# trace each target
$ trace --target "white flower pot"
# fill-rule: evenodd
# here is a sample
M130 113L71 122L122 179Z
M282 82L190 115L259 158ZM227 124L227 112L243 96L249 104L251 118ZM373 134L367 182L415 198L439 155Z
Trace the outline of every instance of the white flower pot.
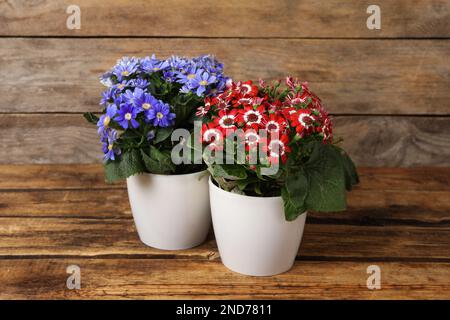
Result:
M254 197L237 194L225 191L216 186L210 178L209 183L212 218L214 231L219 251L223 264L233 271L251 276L267 276L282 273L289 270L293 265L301 242L306 216L306 211L295 220L289 222L285 220L282 197Z
M128 193L133 216L140 239L145 244L152 247L165 250L178 250L191 248L200 244L206 239L211 223L208 189L208 178L203 171L190 174L174 175L140 174L127 178Z

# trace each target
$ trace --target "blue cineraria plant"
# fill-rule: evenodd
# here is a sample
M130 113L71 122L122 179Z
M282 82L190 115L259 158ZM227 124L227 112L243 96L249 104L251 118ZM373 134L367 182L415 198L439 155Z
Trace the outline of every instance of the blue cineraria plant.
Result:
M92 113L84 113L85 119L97 125L104 156L105 172L107 181L111 182L119 179L123 179L135 174L145 172L161 174L178 174L194 172L204 168L200 165L173 165L170 154L173 146L170 137L173 130L177 128L192 130L196 109L203 104L204 98L224 91L228 78L223 73L223 65L210 55L204 55L190 59L183 57L173 56L163 61L153 56L144 58L124 57L109 71L99 79L107 88L102 94L100 104L103 108L100 117Z

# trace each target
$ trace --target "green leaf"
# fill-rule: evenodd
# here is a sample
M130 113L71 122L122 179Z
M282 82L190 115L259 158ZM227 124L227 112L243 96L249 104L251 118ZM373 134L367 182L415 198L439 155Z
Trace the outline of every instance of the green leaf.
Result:
M281 193L283 200L284 204L284 208L285 218L288 221L292 221L294 220L300 215L306 211L306 207L298 207L293 203L292 198L290 194L287 190L285 186L281 189Z
M233 180L238 180L247 178L247 174L245 169L242 165L232 164L228 164L224 165L214 164L212 168L212 175L216 177L222 177L226 179Z
M155 147L150 145L150 155L148 155L141 149L141 155L146 168L148 172L158 174L167 174L171 173L175 171L175 166L171 159L170 153L166 152L162 152Z
M96 115L90 112L87 112L83 114L84 117L88 122L96 125L98 123L99 119Z
M358 184L359 182L359 177L357 172L356 167L350 157L341 149L336 147L337 150L340 156L341 163L343 167L345 174L345 182L347 191L351 191L353 186Z
M133 175L145 172L145 168L146 169L139 152L136 148L131 150L123 153L122 158L114 161L109 161L104 165L106 181L110 183L121 179L125 179Z
M173 130L173 128L172 127L168 127L166 128L158 128L154 141L153 141L155 144L163 141L167 139L172 134Z
M300 209L305 207L305 201L308 195L309 183L308 178L302 170L299 170L295 172L288 172L286 179L286 191L289 193L292 203L295 207Z
M306 163L304 171L307 176L309 184L308 194L305 201L307 209L320 212L341 211L346 209L346 200L345 173L340 159L340 155L333 146L319 142L315 144L310 160Z

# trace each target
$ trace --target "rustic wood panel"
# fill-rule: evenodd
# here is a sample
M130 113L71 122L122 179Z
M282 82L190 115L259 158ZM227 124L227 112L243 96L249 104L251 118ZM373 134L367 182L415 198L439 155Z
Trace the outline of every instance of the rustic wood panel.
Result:
M99 164L71 164L70 166L64 165L52 164L38 165L34 164L22 165L0 164L0 190L16 190L20 189L25 191L48 189L81 189L86 190L97 189L126 188L125 182L120 182L112 184L106 184L104 180L103 167ZM450 191L450 167L432 167L396 168L358 167L361 182L357 187L358 190L384 191Z
M333 114L449 114L450 84L450 40L379 40L375 41L361 40L316 40L272 39L79 39L0 39L0 75L2 82L0 89L0 111L5 112L66 112L99 111L98 103L102 86L98 82L99 75L111 67L120 56L127 55L143 56L155 52L163 58L172 54L191 55L206 53L214 54L225 63L227 73L237 79L278 79L290 74L309 81L313 90L322 97L326 106Z
M310 214L310 222L319 223L368 225L408 225L431 226L450 226L450 191L413 191L409 192L401 191L371 191L356 189L348 195L348 208L347 212ZM88 189L86 190L52 190L14 191L0 192L0 217L44 217L65 218L69 217L76 218L118 218L131 219L131 212L126 189Z
M448 19L450 12L450 3L444 0L397 0L379 0L375 3L381 7L382 26L381 30L371 31L366 26L367 8L372 2L362 1L329 0L325 2L303 1L254 0L246 1L232 0L224 2L209 0L199 2L194 0L176 1L140 0L136 1L116 0L104 2L89 0L79 0L75 3L81 8L81 30L70 30L66 28L66 8L73 3L69 0L49 1L24 1L10 0L0 3L0 35L34 35L47 36L52 35L83 36L145 36L264 37L443 37L450 37L450 27Z
M40 256L72 256L91 257L118 256L129 257L142 256L148 258L175 255L179 258L200 259L214 259L219 257L215 241L211 238L204 244L196 248L178 252L174 251L163 251L147 247L139 241L133 220L129 219L89 219L67 218L62 219L44 218L6 218L0 218L0 256L9 257L16 256L20 257L25 256L33 257ZM317 224L307 223L302 244L299 253L299 259L328 259L348 260L359 259L399 261L407 259L426 261L450 261L450 226L431 226L427 227L386 225L382 226L367 226L336 224Z
M344 138L344 146L359 166L391 167L398 166L448 166L450 157L450 128L447 117L398 117L380 116L375 117L353 116L337 116L335 120L335 134ZM55 115L36 114L30 115L16 115L2 114L0 118L0 131L1 139L0 164L21 163L86 163L101 162L101 147L97 137L95 127L89 124L78 114L65 115L61 114Z
M107 260L69 258L71 259L46 259L32 260L26 259L0 260L1 299L232 299L450 299L450 263L398 263L376 262L380 267L382 274L381 290L368 290L366 286L367 275L366 270L370 263L364 262L320 262L300 261L287 273L271 277L250 277L231 272L218 261L201 262L197 261L179 260L105 259ZM75 264L81 267L81 290L67 290L66 285L67 275L65 271L70 264Z

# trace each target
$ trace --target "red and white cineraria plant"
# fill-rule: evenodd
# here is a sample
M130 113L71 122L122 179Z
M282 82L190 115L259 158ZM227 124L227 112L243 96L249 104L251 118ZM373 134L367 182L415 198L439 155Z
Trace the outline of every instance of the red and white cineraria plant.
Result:
M358 183L358 177L352 161L333 141L332 122L321 101L309 88L307 83L287 76L283 87L280 81L268 86L262 79L257 86L250 81L242 82L228 82L226 91L218 95L206 98L204 106L198 108L197 114L202 120L201 140L208 152L204 152L204 159L208 166L214 180L222 189L252 196L282 196L284 201L286 217L290 221L306 210L325 211L333 211L344 210L346 206L346 190L351 190L352 185ZM235 160L234 163L219 161L216 154L231 153ZM238 146L245 150L244 162L236 158ZM251 153L257 154L256 162L251 161ZM275 171L264 170L275 166Z

